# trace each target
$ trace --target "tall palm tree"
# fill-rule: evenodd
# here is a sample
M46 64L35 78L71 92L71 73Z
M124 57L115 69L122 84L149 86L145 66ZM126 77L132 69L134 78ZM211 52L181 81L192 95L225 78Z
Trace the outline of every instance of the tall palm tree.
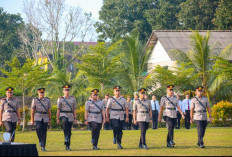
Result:
M124 50L125 56L122 61L124 70L120 77L123 82L122 84L124 84L127 88L128 92L132 92L137 90L144 85L144 79L145 81L144 74L147 70L147 63L152 51L151 52L151 48L145 49L145 44L141 41L139 39L139 34L137 31L129 36L125 37L124 42Z

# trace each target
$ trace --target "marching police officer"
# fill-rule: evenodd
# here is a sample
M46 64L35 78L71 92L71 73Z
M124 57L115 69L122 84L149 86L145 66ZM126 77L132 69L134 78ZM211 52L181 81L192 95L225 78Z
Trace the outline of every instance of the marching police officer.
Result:
M36 130L39 141L40 146L42 151L46 151L45 148L46 144L47 130L48 124L51 124L51 102L49 98L44 96L45 88L39 88L38 91L38 98L34 98L32 101L31 108L31 123L33 126L35 121L36 125Z
M146 89L145 88L141 88L139 91L139 96L140 98L136 100L135 101L133 108L134 122L136 125L138 122L141 132L140 140L139 144L139 148L149 149L148 148L146 144L146 132L149 126L149 120L152 124L152 110L151 103L149 99L145 99L145 93Z
M71 86L67 84L62 87L63 89L64 96L58 98L57 105L57 124L60 124L60 118L62 122L62 128L64 132L65 140L64 144L66 145L66 150L72 150L70 149L71 133L72 124L77 122L77 113L76 115L77 107L76 100L74 96L69 96Z
M107 121L111 123L113 128L114 135L116 136L116 140L118 148L119 149L123 149L123 147L121 145L121 141L123 133L122 131L124 122L124 113L126 110L126 122L130 121L129 120L128 113L128 107L126 99L121 96L120 97L120 93L121 87L119 86L115 86L114 89L114 96L109 99L107 106L107 114L106 112L107 117ZM109 116L109 110L111 110L110 117Z
M132 121L133 117L133 101L132 101L130 96L127 96L128 111L129 117L129 122L127 124L127 130L131 130Z
M107 103L109 99L109 93L105 94L105 99L103 99L104 105L104 110L105 114L107 113L106 112ZM110 130L111 128L110 127L110 123L106 122L104 125L104 129L106 130ZM107 116L105 115L105 117Z
M98 94L99 90L98 89L94 89L90 92L92 92L92 96L91 94L92 99L86 102L85 105L85 123L86 125L90 125L92 129L92 139L91 141L93 145L93 149L95 150L99 150L100 148L97 147L99 138L100 132L102 126L102 122L104 125L105 121L104 105L103 101L96 99L98 98Z
M19 103L17 99L13 97L13 92L14 88L10 87L9 87L5 89L6 91L6 98L1 99L0 114L0 127L3 124L7 132L11 133L11 142L14 142L16 126L17 121L19 126L20 122L20 118Z
M164 120L166 121L166 125L168 129L167 142L167 147L169 147L173 148L175 144L173 140L175 124L176 124L177 113L176 108L176 106L178 110L182 116L183 120L185 118L182 112L178 103L178 99L174 96L174 85L171 85L167 86L167 95L163 96L161 99L161 104L160 109L159 120L157 121L161 122L161 117L163 112Z
M198 141L197 145L201 148L205 148L203 140L207 124L207 110L209 114L209 119L211 122L211 110L208 99L207 98L203 96L203 88L202 86L198 86L196 89L196 97L193 97L191 100L191 110L190 114L191 120L190 119L191 124L193 124L193 117L194 119L194 120L197 126L198 134ZM194 114L194 118L193 116L193 112Z

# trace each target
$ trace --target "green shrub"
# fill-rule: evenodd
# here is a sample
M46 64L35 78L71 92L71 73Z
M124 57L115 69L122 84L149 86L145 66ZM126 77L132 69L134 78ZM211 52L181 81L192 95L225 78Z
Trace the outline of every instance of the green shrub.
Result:
M227 120L231 120L232 116L232 103L231 103L227 101L222 101L216 104L212 107L212 116L213 120L212 122L214 126L218 126L219 122L220 118L221 120L223 125L225 125L225 123Z

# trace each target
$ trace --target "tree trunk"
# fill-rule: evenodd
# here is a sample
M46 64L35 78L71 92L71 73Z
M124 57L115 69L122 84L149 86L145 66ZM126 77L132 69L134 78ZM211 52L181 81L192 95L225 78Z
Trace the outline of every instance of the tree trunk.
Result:
M25 90L23 88L23 126L22 131L26 130L25 129Z

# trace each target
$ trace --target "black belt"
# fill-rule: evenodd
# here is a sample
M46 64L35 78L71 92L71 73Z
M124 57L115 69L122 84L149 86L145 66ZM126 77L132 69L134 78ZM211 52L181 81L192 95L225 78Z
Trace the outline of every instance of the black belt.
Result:
M131 112L133 110L128 110L128 112Z
M122 109L110 109L113 111L125 111Z
M194 111L194 113L199 113L206 112L206 110L197 110L199 111Z
M37 111L34 112L36 113L43 114L47 114L47 112Z
M101 112L95 112L89 111L89 113L96 114L101 114Z
M136 113L150 113L147 111L139 111Z
M16 113L16 111L8 110L3 111L5 112L12 113Z
M159 111L157 110L151 110L154 111Z
M176 110L176 108L164 108L167 110Z
M71 111L59 111L62 113L74 113Z

